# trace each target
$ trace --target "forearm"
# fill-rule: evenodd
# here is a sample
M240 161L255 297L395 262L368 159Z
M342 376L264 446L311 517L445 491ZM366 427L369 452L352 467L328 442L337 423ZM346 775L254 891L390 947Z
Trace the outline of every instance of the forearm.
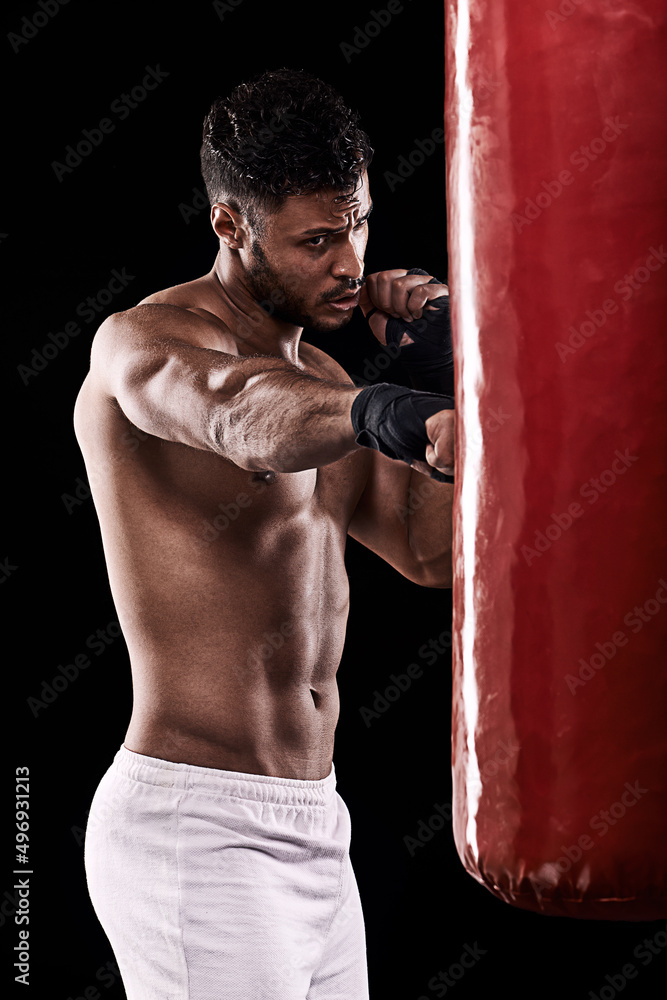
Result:
M214 413L213 435L218 451L241 468L252 470L270 470L278 472L296 472L329 464L359 449L350 417L352 403L361 390L352 385L319 379L300 370L290 363L272 359L263 365L260 358L248 359L256 364L245 365L243 386Z
M363 308L372 330L379 339L396 349L399 362L417 395L413 398L425 417L434 412L425 398L417 403L419 396L441 397L441 409L454 409L454 366L448 296L446 287L420 269L382 272L368 277ZM427 446L426 461L440 469L441 465L434 461L433 447ZM438 478L453 484L453 476L439 471ZM429 434L430 443L442 452L442 441L437 446L434 438ZM452 462L444 462L448 473Z
M380 342L399 348L398 356L415 390L383 383L367 387L354 403L352 414L353 423L362 425L357 440L380 453L372 463L370 477L348 532L387 561L407 578L423 586L448 589L452 584L452 522L455 420L454 403L454 372L446 288L433 280L422 281L425 271L384 271L366 278L361 305L373 332ZM408 465L408 469L386 459L400 459Z

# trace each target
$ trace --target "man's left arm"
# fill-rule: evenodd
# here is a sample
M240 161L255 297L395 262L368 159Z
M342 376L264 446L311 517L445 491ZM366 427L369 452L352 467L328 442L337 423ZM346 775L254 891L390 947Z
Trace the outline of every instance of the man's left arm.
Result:
M360 305L374 334L381 344L393 344L415 390L449 396L441 402L447 409L439 409L438 397L434 398L424 425L428 439L423 460L397 461L376 450L370 450L368 476L348 529L349 534L377 554L413 582L430 587L449 588L452 584L452 530L454 409L454 370L447 286L422 271L401 269L368 276L362 294Z
M454 486L448 483L439 482L401 462L390 459L379 452L373 451L369 455L369 469L365 487L348 526L348 534L387 562L408 579L423 586L438 588L452 588L452 505ZM434 422L440 414L428 419Z

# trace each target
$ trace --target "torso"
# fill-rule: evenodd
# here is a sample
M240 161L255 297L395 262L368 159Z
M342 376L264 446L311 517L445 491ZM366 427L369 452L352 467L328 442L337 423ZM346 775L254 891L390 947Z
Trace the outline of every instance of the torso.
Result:
M367 462L364 449L323 468L285 474L247 472L216 455L147 435L134 426L102 388L96 371L90 370L76 402L75 425L99 519L112 592L130 655L134 695L133 712L123 744L139 754L208 767L293 778L320 779L330 774L339 708L336 674L344 644L349 595L344 559L347 528L365 481ZM206 286L193 281L143 301L168 303L204 313L208 306ZM299 361L313 375L351 382L341 368L315 347L301 343Z

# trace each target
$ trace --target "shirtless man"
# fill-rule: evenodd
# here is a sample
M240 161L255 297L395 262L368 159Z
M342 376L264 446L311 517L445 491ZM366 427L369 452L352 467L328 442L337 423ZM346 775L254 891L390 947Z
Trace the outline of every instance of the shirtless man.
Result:
M373 150L351 114L329 87L302 74L281 70L237 89L227 101L217 101L205 123L202 164L219 251L210 274L152 295L102 324L93 341L90 370L75 405L75 427L98 514L112 593L130 655L135 702L125 740L94 796L86 836L86 873L95 910L114 948L129 1000L330 1000L368 997L363 917L349 857L349 813L334 787L333 748L339 705L336 676L344 644L349 592L343 556L348 533L421 586L450 588L454 400L386 384L359 389L333 359L300 339L303 327L330 332L344 326L359 303L382 344L391 321L404 324L400 344L415 344L406 329L437 310L426 305L448 293L432 276L395 269L364 278L363 265L371 206L367 170ZM395 512L419 488L424 502L406 519Z

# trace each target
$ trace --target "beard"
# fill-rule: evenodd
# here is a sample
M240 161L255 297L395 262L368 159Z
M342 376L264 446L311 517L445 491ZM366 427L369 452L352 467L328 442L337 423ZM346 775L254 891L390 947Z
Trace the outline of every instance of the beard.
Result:
M261 246L257 240L253 240L251 247L253 263L246 273L247 286L260 307L268 314L290 324L323 333L338 330L350 322L352 309L349 316L343 315L326 320L316 318L309 310L309 306L303 296L290 287L289 280L275 270L268 261ZM364 282L356 279L346 279L340 283L339 287L321 298L318 304L333 300L359 287Z

